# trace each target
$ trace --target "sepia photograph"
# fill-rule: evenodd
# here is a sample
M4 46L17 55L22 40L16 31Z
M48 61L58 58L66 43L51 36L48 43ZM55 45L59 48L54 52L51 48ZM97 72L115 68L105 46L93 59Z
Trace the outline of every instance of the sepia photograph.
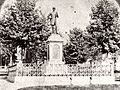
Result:
M120 90L120 0L0 0L0 90Z

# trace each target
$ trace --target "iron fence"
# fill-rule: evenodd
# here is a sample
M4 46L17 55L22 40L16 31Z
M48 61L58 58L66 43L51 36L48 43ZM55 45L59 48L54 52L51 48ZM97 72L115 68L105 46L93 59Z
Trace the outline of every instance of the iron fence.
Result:
M61 64L53 64L55 65L51 64L49 66L49 73L51 73L50 75L54 74L57 75L66 75L70 76L68 75L84 76L111 76L114 71L113 70L113 64L104 64L106 65L96 64L96 63L91 65L89 64L83 63L85 64L63 64L65 65ZM16 75L21 76L40 76L45 75L46 71L46 68L47 66L40 64L27 63L23 63L22 67L17 68L17 72L18 74ZM53 70L56 73L52 73Z

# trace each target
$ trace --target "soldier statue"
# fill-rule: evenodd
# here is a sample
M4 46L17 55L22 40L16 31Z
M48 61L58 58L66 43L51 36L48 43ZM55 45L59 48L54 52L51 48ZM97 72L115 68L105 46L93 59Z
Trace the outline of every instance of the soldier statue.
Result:
M51 9L53 10L48 16L48 20L50 20L50 24L52 28L52 33L57 34L58 33L57 30L56 19L59 17L57 11L56 13L56 8L54 7Z

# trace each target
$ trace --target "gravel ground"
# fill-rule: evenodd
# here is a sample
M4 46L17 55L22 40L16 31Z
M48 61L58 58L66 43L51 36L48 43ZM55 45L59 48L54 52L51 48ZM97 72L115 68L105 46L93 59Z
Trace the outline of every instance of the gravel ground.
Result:
M78 86L48 86L40 87L42 86L35 87L31 87L19 89L20 90L120 90L120 85L91 85L89 86L80 86L82 87Z
M19 90L120 90L120 80L119 82L115 82L117 83L113 85L96 85L82 86L43 86L29 87L18 89ZM16 87L17 86L13 83L9 82L5 79L0 79L0 90L17 90Z
M0 90L16 90L16 87L14 83L9 82L5 79L0 79Z

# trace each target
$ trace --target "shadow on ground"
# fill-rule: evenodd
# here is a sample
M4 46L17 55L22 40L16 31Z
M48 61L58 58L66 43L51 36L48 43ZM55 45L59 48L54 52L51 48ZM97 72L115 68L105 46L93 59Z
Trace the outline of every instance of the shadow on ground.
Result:
M80 86L82 87L78 86L42 86L30 87L18 89L19 90L120 90L120 85L91 85L87 86Z

